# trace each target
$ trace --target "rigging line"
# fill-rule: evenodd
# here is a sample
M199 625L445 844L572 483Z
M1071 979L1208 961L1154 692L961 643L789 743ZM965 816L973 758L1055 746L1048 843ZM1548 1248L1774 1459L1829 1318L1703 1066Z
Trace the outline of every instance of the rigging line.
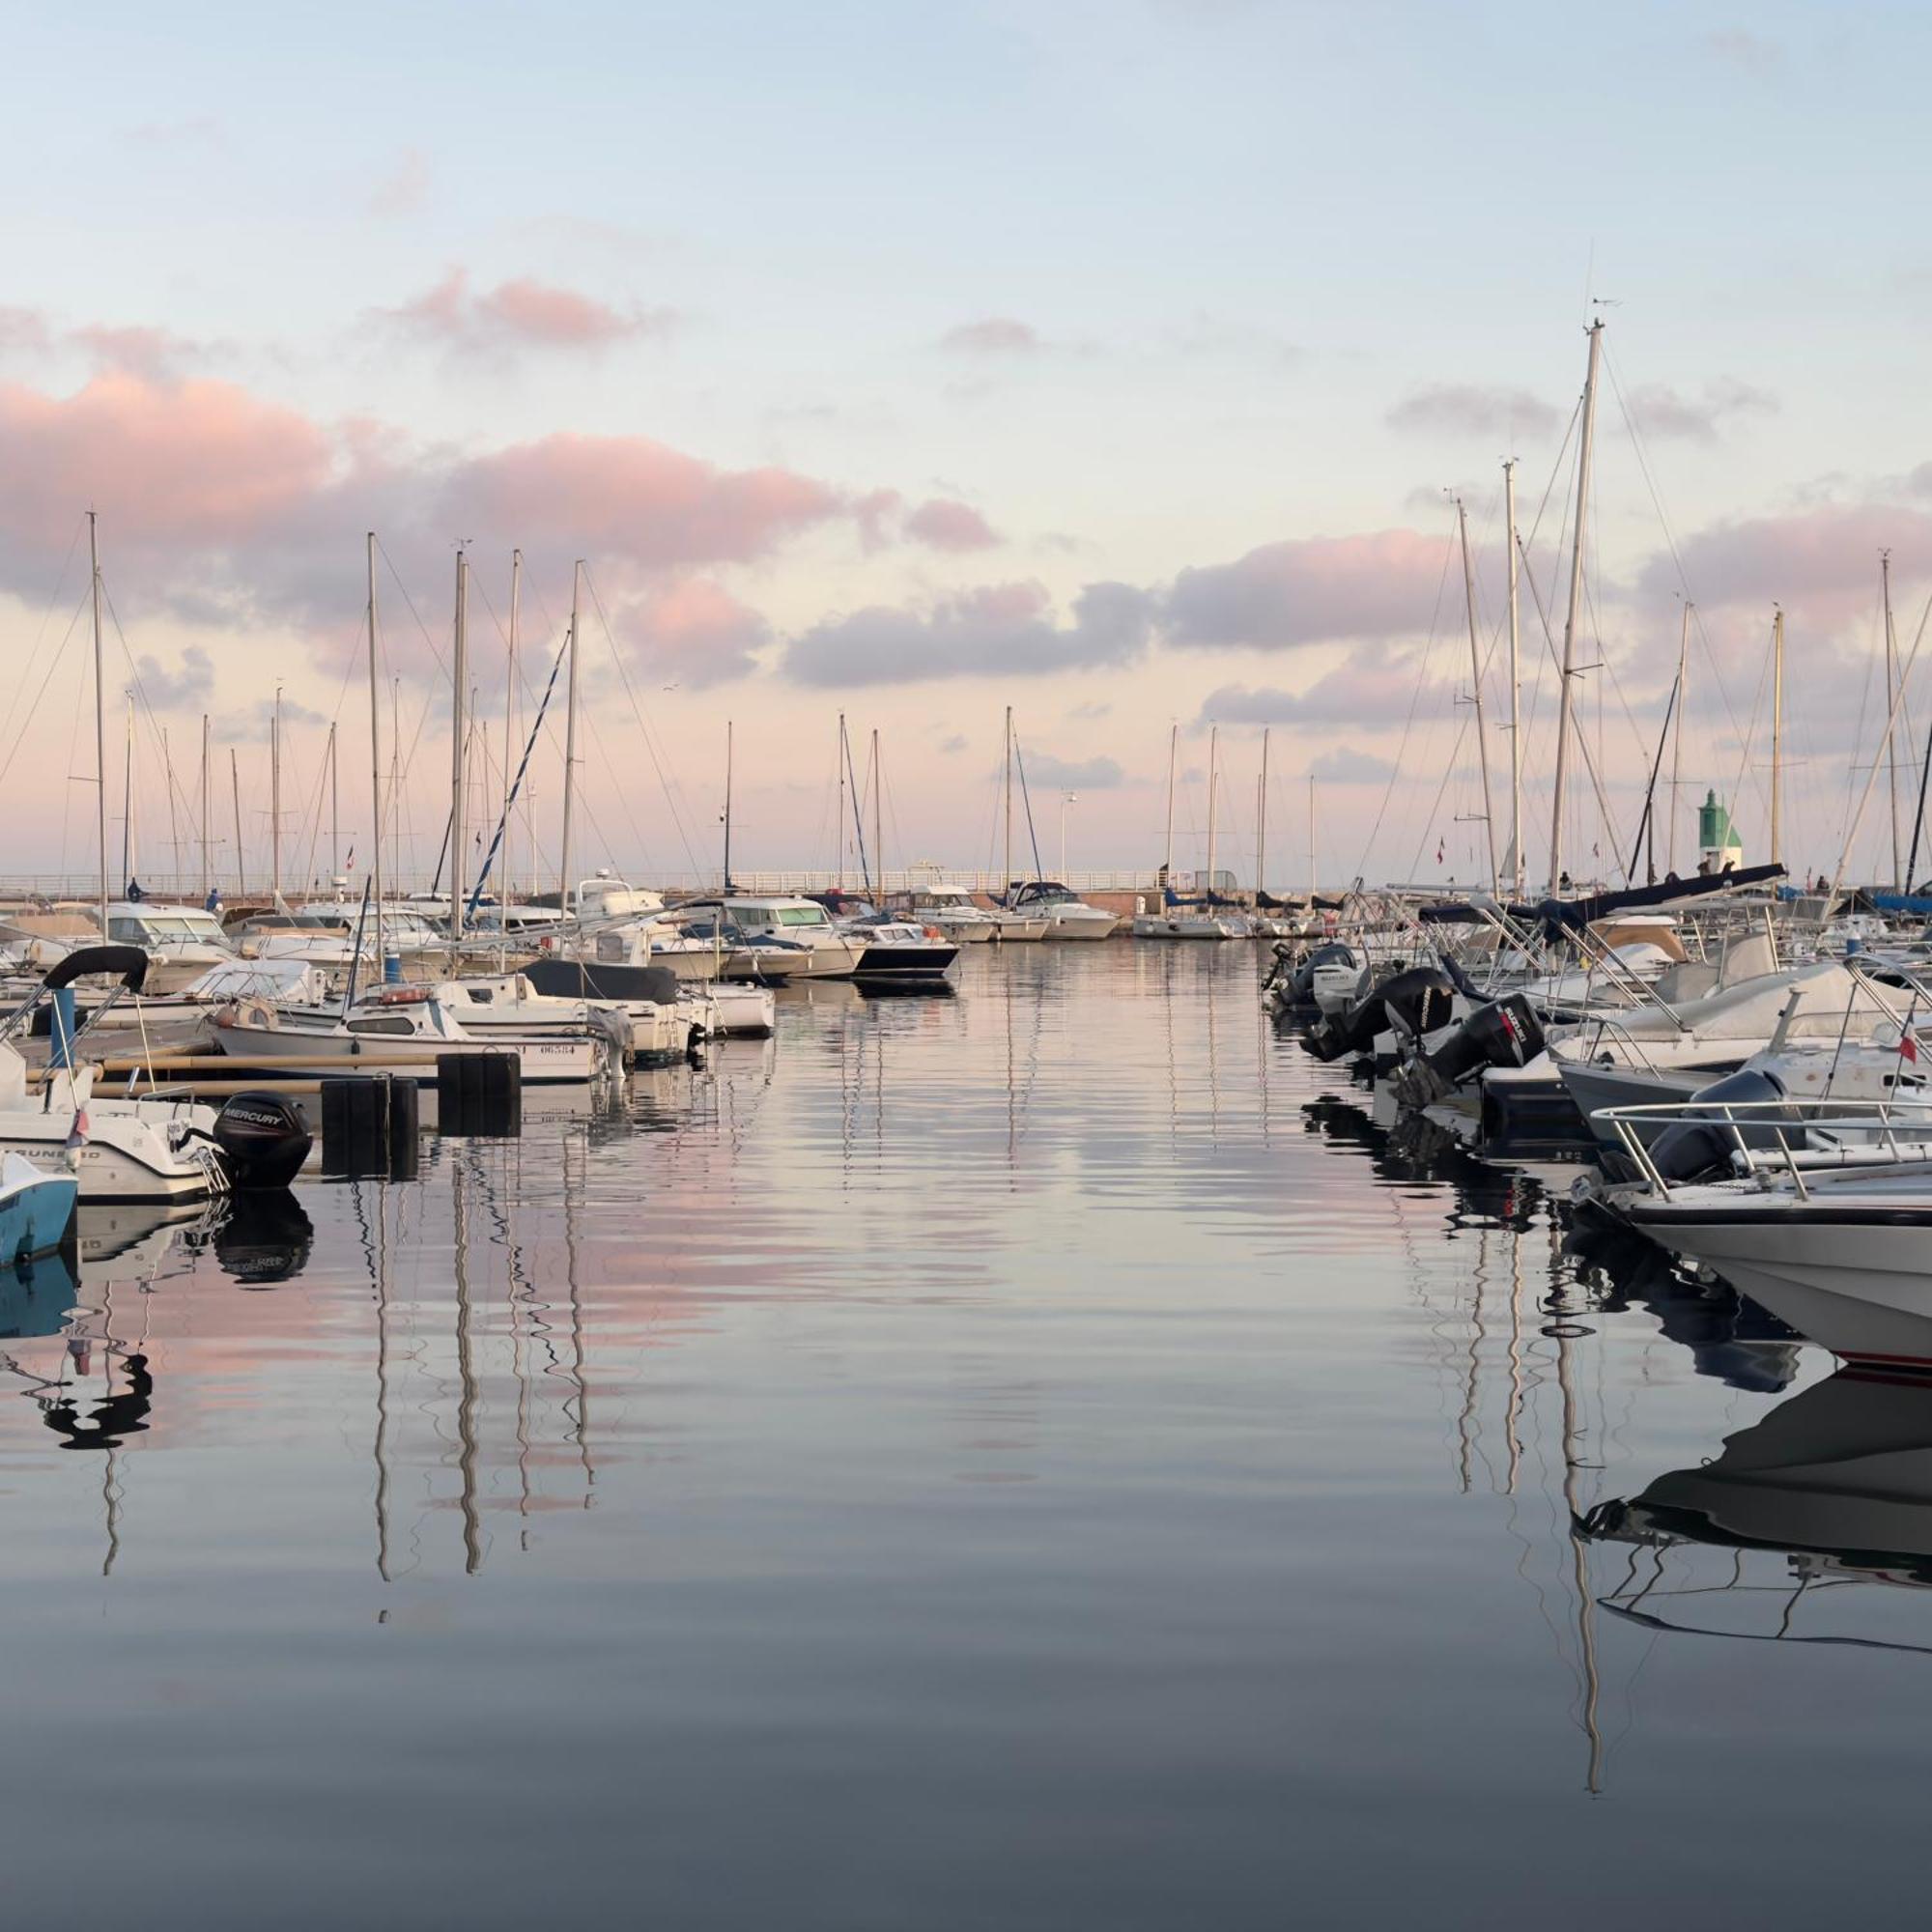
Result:
M0 739L11 730L20 698L29 682L70 569L76 554L80 534L87 525L84 514L76 520L68 550L52 591L41 602L42 619L11 699L5 719L0 722Z
M1443 777L1424 824L1421 838L1411 861L1408 876L1416 879L1419 875L1430 834L1435 828L1435 817L1440 810L1446 793L1456 774L1456 766L1472 721L1471 715L1464 715L1444 768Z
M40 685L29 704L18 734L0 761L0 780L4 780L28 734L41 699L60 666L90 600L91 586L89 593L83 595L59 644L54 652ZM69 756L70 776L71 781L72 751L71 746ZM82 678L83 694L87 680Z
M681 784L674 785L674 774L668 776L668 753L661 757L638 698L593 576L586 563L583 576L626 694L651 759L673 824L693 875L701 877L701 870L696 858L676 795L683 790Z
M1550 663L1556 668L1560 680L1561 672L1556 644L1533 571L1526 555L1522 559L1522 578L1528 583ZM1614 819L1606 799L1603 782L1590 750L1588 731L1577 729L1576 736L1582 761L1591 781L1605 825L1613 829Z
M1356 868L1358 876L1367 876L1370 860L1400 777L1403 760L1420 702L1430 658L1437 639L1443 598L1452 558L1455 553L1455 534L1453 527L1445 545L1429 634L1418 667L1417 675L1395 761L1380 803Z

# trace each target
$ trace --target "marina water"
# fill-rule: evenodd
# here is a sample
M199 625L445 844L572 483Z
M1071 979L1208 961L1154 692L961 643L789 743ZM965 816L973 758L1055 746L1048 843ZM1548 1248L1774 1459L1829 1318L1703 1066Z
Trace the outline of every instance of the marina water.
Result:
M90 1212L77 1285L54 1263L9 1286L0 1443L6 1539L9 1889L14 1921L518 1926L582 1918L673 1926L1162 1927L1388 1923L1797 1921L1910 1885L1932 1677L1932 1590L1819 1502L1800 1554L1770 1540L1632 1537L1615 1508L1830 1389L1831 1360L1640 1249L1580 1248L1555 1200L1567 1177L1500 1171L1384 1134L1360 1095L1260 1014L1253 948L1099 946L969 949L956 997L867 1000L842 984L784 996L778 1038L632 1079L620 1104L532 1102L519 1139L426 1140L417 1179L303 1182L290 1208L160 1227L128 1209ZM1909 1390L1897 1448L1932 1442L1932 1394Z

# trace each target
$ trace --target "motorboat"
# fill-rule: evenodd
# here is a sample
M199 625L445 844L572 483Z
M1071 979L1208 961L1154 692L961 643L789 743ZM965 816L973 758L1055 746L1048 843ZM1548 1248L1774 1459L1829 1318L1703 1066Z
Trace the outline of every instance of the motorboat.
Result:
M935 881L915 887L905 895L904 904L907 913L921 923L937 926L944 935L956 944L984 943L999 937L999 921L995 914L978 904L966 887Z
M130 946L77 949L59 961L0 1028L0 1151L21 1154L43 1172L75 1179L82 1202L192 1202L241 1186L284 1186L310 1151L308 1131L285 1101L272 1094L237 1094L218 1111L185 1094L113 1098L95 1093L95 1068L81 1060L79 1048L123 992L139 993L150 964L146 952ZM50 1009L54 1060L34 1093L25 1062L12 1040L43 1006ZM62 994L83 978L110 974L120 983L70 1036Z
M171 993L211 967L231 961L237 954L215 912L184 905L160 904L143 899L110 902L106 908L103 938L108 945L138 947L151 957L147 985L156 994Z
M1932 1101L1900 1098L1861 1110L1789 1099L1735 1099L1708 1094L1680 1105L1609 1109L1604 1118L1617 1126L1631 1181L1594 1190L1598 1200L1658 1244L1719 1274L1804 1336L1849 1360L1932 1369ZM1662 1122L1676 1132L1639 1132Z
M430 987L417 984L384 986L345 1009L281 1008L257 999L241 999L213 1015L213 1037L217 1050L244 1065L344 1063L345 1070L407 1070L419 1082L434 1081L436 1062L442 1056L508 1052L518 1055L525 1086L587 1084L606 1071L616 1050L608 1031L535 1037L525 1034L486 1035L469 1031Z
M1065 885L1050 880L1032 880L1021 885L1009 900L1017 911L1043 913L1048 922L1045 938L1055 941L1104 940L1113 934L1121 923L1119 916L1080 900Z
M14 1266L50 1252L65 1240L74 1217L79 1186L75 1175L49 1173L15 1151L0 1153L0 1266Z

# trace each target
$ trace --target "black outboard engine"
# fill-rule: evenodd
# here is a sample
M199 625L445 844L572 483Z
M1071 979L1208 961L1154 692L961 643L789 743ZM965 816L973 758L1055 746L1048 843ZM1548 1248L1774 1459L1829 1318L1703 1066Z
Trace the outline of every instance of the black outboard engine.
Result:
M1367 992L1341 1015L1323 1018L1309 1029L1303 1044L1316 1059L1328 1063L1349 1054L1367 1054L1377 1037L1396 1023L1412 1036L1435 1031L1450 1019L1454 994L1449 977L1436 967L1417 967L1399 973Z
M1732 1155L1741 1143L1753 1151L1776 1150L1782 1138L1795 1141L1788 1129L1802 1124L1803 1113L1795 1107L1759 1107L1740 1117L1735 1127L1725 1122L1718 1109L1724 1105L1785 1100L1788 1092L1772 1072L1747 1069L1726 1076L1693 1094L1693 1107L1710 1102L1713 1112L1690 1114L1665 1125L1648 1141L1646 1151L1654 1169L1665 1181L1686 1182L1730 1176ZM1637 1178L1620 1148L1615 1161L1603 1163L1613 1179Z
M264 1090L233 1094L219 1112L213 1133L225 1158L233 1186L239 1189L288 1187L308 1156L313 1139L299 1112L283 1095Z
M262 1289L291 1280L302 1273L313 1243L313 1224L295 1197L285 1191L257 1193L231 1201L226 1218L214 1233L213 1245L218 1266L245 1288Z
M1525 997L1519 993L1477 1009L1433 1052L1419 1057L1405 1068L1399 1094L1408 1105L1419 1108L1435 1102L1484 1066L1523 1066L1543 1053L1546 1043L1542 1027Z

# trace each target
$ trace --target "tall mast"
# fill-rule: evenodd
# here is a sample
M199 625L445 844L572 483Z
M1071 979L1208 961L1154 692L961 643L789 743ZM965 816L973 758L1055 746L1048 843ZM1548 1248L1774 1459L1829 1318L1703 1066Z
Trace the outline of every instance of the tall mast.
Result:
M331 884L340 874L341 852L339 831L339 798L337 750L337 728L335 721L331 720L328 732L327 747L330 800L330 825L331 829L330 874Z
M1672 773L1669 806L1669 833L1667 844L1667 870L1674 875L1677 864L1677 825L1681 793L1681 754L1688 668L1688 642L1693 607L1687 599L1683 613L1673 737Z
M133 878L135 866L133 795L132 790L134 738L134 708L133 694L130 686L125 693L126 720L124 753L124 838L121 867L124 893Z
M726 721L726 755L724 781L723 891L729 892L731 888L730 855L733 766L733 727L731 720Z
M1483 789L1483 805L1492 891L1499 891L1500 885L1483 694L1482 670L1474 599L1473 574L1467 540L1465 506L1460 497L1456 500L1463 574L1471 658L1473 698Z
M1269 727L1264 725L1261 751L1261 767L1259 781L1256 892L1258 901L1264 885L1266 795L1269 739Z
M271 856L271 903L278 908L282 901L280 849L281 811L280 803L280 742L281 686L277 684L271 715L270 752L271 757L270 837Z
M1164 889L1170 883L1172 871L1173 838L1175 789L1178 749L1178 722L1171 726L1170 747L1162 882Z
M838 773L838 826L837 840L838 862L836 887L842 894L845 882L845 853L843 814L846 801L846 731L845 715L841 710L838 715L837 752Z
M1309 908L1313 911L1317 886L1317 833L1316 829L1317 782L1315 774L1311 771L1308 781L1309 791L1308 830L1309 845Z
M1210 746L1207 835L1207 886L1208 901L1210 907L1213 901L1216 817L1218 724L1210 726Z
M875 725L871 731L871 779L873 794L874 842L874 860L877 869L878 892L882 901L885 892L882 806L882 791L883 787L879 731Z
M1550 891L1555 892L1563 875L1562 843L1565 781L1572 719L1576 632L1580 615L1597 383L1603 324L1600 318L1590 326L1588 362L1582 403L1575 522L1559 696L1558 729L1554 770L1549 871Z
M208 714L202 714L200 790L200 821L202 859L201 896L206 901L213 883L210 861L211 847L209 764L210 743L210 722Z
M498 926L507 931L507 908L513 895L512 840L511 819L514 801L514 775L517 762L516 700L522 559L520 549L513 549L512 559L506 671L503 763L502 841L498 867L499 895L506 912Z
M1781 820L1783 703L1784 614L1780 607L1775 607L1773 652L1772 764L1770 812L1770 859L1773 864L1781 864Z
M1005 772L1004 850L1000 898L1005 903L1011 889L1012 790L1013 753L1012 709L1009 704L1005 710Z
M378 620L375 532L367 533L367 644L370 709L370 732L372 821L370 839L369 874L378 977L383 975L384 956L382 938L383 899L382 842L384 824L378 665Z
M1519 559L1515 501L1515 458L1504 462L1509 651L1509 680L1511 781L1511 881L1516 898L1523 897L1525 871L1522 838L1519 580Z
M172 767L168 727L164 724L161 729L166 796L168 811L173 885L172 895L179 896L182 868L175 776Z
M102 588L98 548L97 513L90 509L88 515L92 582L92 609L96 708L99 886L98 909L102 940L106 937L107 907L109 900L104 721L103 649L101 617Z
M1895 733L1889 722L1884 746L1889 772L1893 889L1904 891L1901 859L1898 778L1895 751ZM1882 588L1889 706L1895 692L1897 680L1896 645L1889 591L1889 551L1881 550Z
M239 788L239 761L236 749L231 745L231 784L237 858L237 899L245 895L245 879L243 866L242 823Z
M574 563L572 608L568 641L569 657L561 832L559 919L568 919L570 909L574 777L579 683L580 600L582 564L581 558Z
M464 928L465 818L466 789L467 610L467 551L459 547L456 561L455 613L452 668L452 742L449 871L450 881L450 935L453 942L461 940Z

